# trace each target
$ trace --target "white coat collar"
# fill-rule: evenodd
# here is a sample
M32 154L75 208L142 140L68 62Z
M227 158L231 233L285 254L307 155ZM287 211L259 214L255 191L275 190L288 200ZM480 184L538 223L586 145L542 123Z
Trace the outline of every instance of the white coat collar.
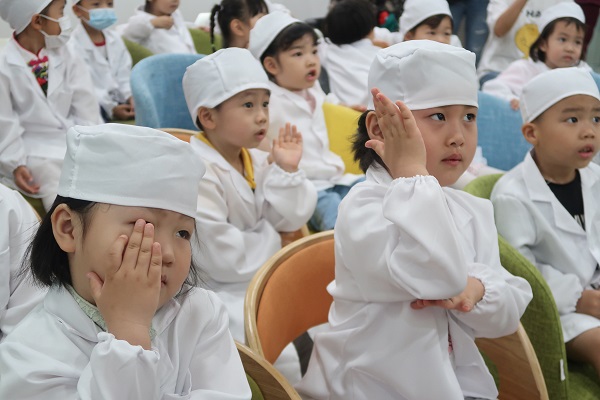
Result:
M269 87L270 85L271 96L276 96L285 97L308 114L312 118L317 114L316 110L322 106L325 95L318 81L316 81L313 87L306 90L315 98L316 105L314 114L306 99L300 95L282 87L271 81Z
M96 45L92 41L84 27L82 22L80 20L76 26L74 31L72 35L72 40L74 40L88 53L97 54L95 53L99 52ZM107 50L108 57L110 57L110 52L108 51L111 47L114 42L114 37L104 30L105 46ZM105 57L102 56L98 57L93 57L94 62L98 62L103 64L108 65L108 61Z

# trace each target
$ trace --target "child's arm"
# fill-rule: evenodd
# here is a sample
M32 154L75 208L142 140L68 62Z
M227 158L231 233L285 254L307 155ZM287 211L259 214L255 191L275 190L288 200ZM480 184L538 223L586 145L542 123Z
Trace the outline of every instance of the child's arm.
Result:
M77 125L93 125L103 123L100 113L100 106L96 97L94 86L88 67L83 59L76 55L70 47L65 46L65 57L69 57L66 61L68 65L66 82L69 82L69 87L73 92L69 113L69 118Z
M174 23L173 17L169 16L154 17L144 14L137 14L130 18L123 32L123 37L138 43L147 39L155 29L170 29Z

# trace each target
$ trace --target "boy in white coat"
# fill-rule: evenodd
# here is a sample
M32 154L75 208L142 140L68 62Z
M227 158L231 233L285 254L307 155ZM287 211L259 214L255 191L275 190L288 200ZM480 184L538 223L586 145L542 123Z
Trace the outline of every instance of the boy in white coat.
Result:
M596 84L588 72L573 67L556 69L538 75L524 87L520 103L524 123L521 131L533 148L524 161L500 179L495 186L491 196L494 205L497 230L541 271L553 293L561 319L563 334L569 358L590 363L600 372L600 306L600 271L597 266L600 261L600 213L598 202L600 195L600 166L590 162L600 148L600 95Z
M2 183L18 189L29 196L42 198L45 209L49 208L55 198L65 147L65 136L68 129L76 124L87 125L101 122L99 107L94 95L92 82L86 64L66 46L70 32L70 19L63 15L65 0L0 0L0 16L12 26L14 33L0 55L0 126L2 130L0 137L0 176Z

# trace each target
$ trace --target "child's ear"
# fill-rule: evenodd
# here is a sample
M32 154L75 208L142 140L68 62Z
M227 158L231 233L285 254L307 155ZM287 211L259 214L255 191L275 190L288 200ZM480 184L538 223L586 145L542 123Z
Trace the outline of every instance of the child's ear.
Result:
M266 71L272 76L276 76L279 71L279 65L275 57L269 56L267 56L263 61L263 66Z
M369 138L372 140L378 140L384 142L384 138L380 127L378 124L376 115L375 111L370 111L367 115L365 122Z
M206 107L200 107L197 114L198 118L203 129L207 130L211 130L215 129L216 125L215 117L214 113L214 109L210 109Z
M79 8L78 4L73 4L72 9L73 12L75 16L81 19L82 17L82 10Z
M240 19L234 19L230 22L229 27L230 25L230 31L236 36L245 36L247 29L246 23L245 25Z
M51 216L52 228L53 234L58 245L65 253L73 253L75 250L81 227L79 216L64 203L57 206Z
M31 18L30 25L33 29L38 30L38 31L43 29L42 23L43 17L38 13L39 14L34 14Z
M404 37L404 41L408 41L413 40L414 36L414 34L410 31L406 33Z
M538 140L538 135L539 133L537 127L535 123L530 122L522 125L522 133L524 137L528 142L534 146L537 144Z

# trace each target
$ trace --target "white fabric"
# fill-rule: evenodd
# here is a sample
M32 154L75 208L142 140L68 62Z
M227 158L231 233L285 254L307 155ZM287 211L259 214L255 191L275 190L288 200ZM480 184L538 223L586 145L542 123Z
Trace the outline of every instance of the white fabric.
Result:
M533 78L523 87L520 99L520 108L522 117L524 122L531 122L549 108L564 98L576 95L588 95L600 99L599 89L589 71L583 68L573 67L568 68L558 68L543 73ZM568 85L564 84L568 81Z
M232 47L232 48L221 49L214 53L202 58L187 68L182 81L185 98L192 120L196 123L198 109L201 107L214 108L235 95L245 90L252 89L269 89L269 79L260 62L254 58L250 52L246 49Z
M150 21L157 17L144 11L144 6L140 6L129 20L123 30L123 36L128 39L142 45L155 54L166 53L181 53L196 54L196 50L191 35L179 9L171 15L174 21L174 25L169 29L163 29L155 28Z
M575 312L576 305L584 289L590 289L592 283L600 284L600 275L597 270L597 265L600 261L600 217L598 201L600 194L600 167L592 162L585 169L579 169L584 206L586 230L583 229L562 205L548 186L530 154L527 154L524 161L501 178L494 187L491 197L494 207L498 232L514 247L538 268L546 280L554 296L560 317L565 343L588 329L600 326L600 319Z
M203 164L194 154L190 145L164 132L149 128L124 124L106 124L90 127L77 126L68 130L67 137L67 150L64 161L58 191L61 196L91 201L126 206L148 207L174 211L194 218L196 213L197 185L206 170ZM159 175L154 173L160 171Z
M16 35L20 33L30 24L32 16L39 13L50 4L53 0L0 0L0 17L4 20L9 23L10 27L15 30Z
M127 101L131 96L130 77L132 65L132 59L121 37L112 29L104 29L105 45L101 47L96 46L91 40L81 23L78 23L73 33L69 44L73 46L74 52L84 59L89 68L94 83L96 96L101 106L108 116L112 118L112 110L118 105Z
M463 400L464 396L496 400L498 391L474 342L474 337L500 337L516 331L521 316L532 297L531 288L525 280L511 275L501 266L491 203L454 189L442 188L432 176L392 179L384 169L375 164L368 169L366 181L357 184L341 202L335 231L335 280L327 287L334 299L329 315L329 330L315 336L315 344L307 373L297 388L300 392L316 399L375 399L379 400L420 399L444 399ZM469 314L435 307L414 311L409 304L416 299L446 299L464 291L468 275L479 279L485 287L485 295ZM449 355L449 333L454 351Z
M274 11L260 18L250 32L249 49L252 54L256 59L260 60L261 56L281 31L290 25L301 21L282 11Z
M475 69L475 54L471 52L461 48L428 40L412 40L400 43L381 50L376 56L370 68L368 79L368 88L378 88L382 93L393 101L400 100L406 104L409 109L414 110L424 109L455 104L460 105L478 106L478 86ZM374 109L372 97L369 101L369 109Z
M449 5L447 0L406 0L404 3L404 9L402 14L399 19L399 33L402 38L412 29L428 18L437 15L448 15L452 20L452 15L450 11Z
M197 190L197 224L201 247L194 249L195 257L209 277L208 287L217 293L226 306L230 317L230 329L235 339L244 342L243 311L245 292L251 279L264 262L281 248L281 239L278 232L291 232L300 228L308 221L315 209L317 196L315 189L301 169L295 173L287 173L275 164L267 164L268 153L254 149L250 150L255 174L256 190L252 190L243 176L214 149L197 138L192 138L191 143L197 157L205 161L208 169Z
M574 18L585 24L585 16L581 7L577 4L573 2L569 1L565 1L548 8L542 12L541 16L538 20L537 23L540 34L548 24L556 19L569 17Z
M63 159L51 159L43 157L29 156L27 159L27 166L32 175L35 177L35 181L40 185L38 194L28 194L29 197L42 199L43 206L46 211L49 211L56 198L63 163Z
M19 193L0 184L0 222L3 227L0 231L0 341L13 330L18 323L42 300L46 291L32 284L30 273L24 276L19 275L24 253L38 227L38 219L30 205L25 201Z
M117 339L111 334L104 332L85 314L67 291L54 287L43 301L0 345L0 399L56 400L99 399L156 400L160 399L231 400L251 399L251 392L236 347L227 329L227 315L216 295L201 289L196 289L187 298L170 300L154 316L152 324L157 333L150 351Z
M274 12L283 12L291 15L291 11L285 6L283 4L277 3L272 2L268 0L265 0L265 5L266 3L267 7L269 13Z

